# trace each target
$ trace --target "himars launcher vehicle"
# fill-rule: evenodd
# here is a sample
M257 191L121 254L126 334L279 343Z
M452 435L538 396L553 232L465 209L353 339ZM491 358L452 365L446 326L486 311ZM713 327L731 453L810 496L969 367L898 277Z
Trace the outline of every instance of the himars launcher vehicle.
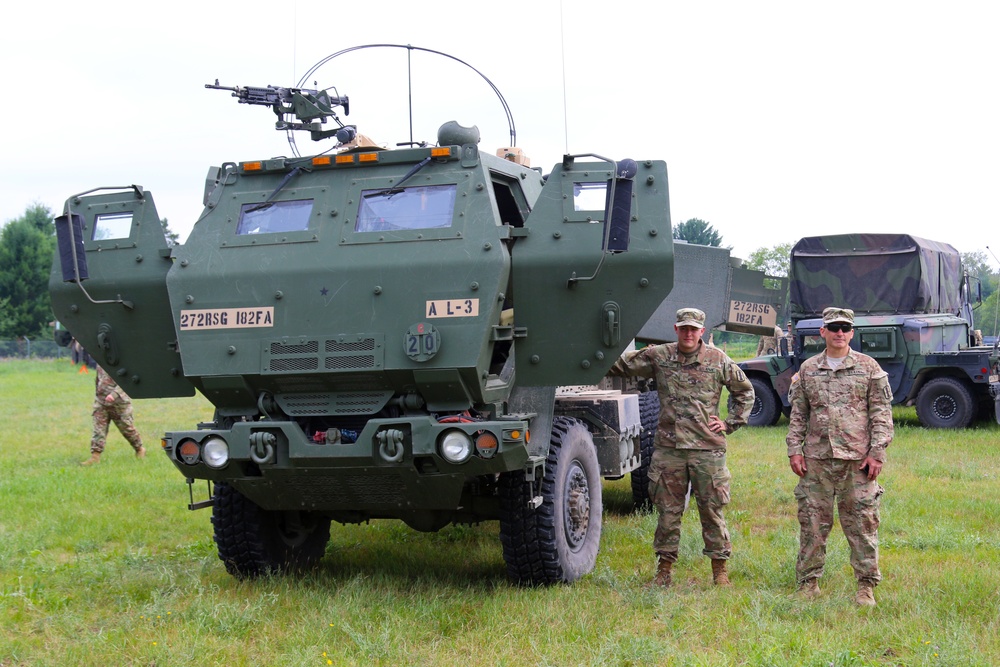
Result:
M794 334L784 340L777 354L760 357L740 364L754 385L756 398L750 425L771 425L788 409L788 392L792 377L804 360L822 351L825 345L820 335L822 309L833 304L855 310L855 334L850 346L872 357L887 371L895 403L915 406L921 425L938 428L967 428L977 416L1000 418L1000 366L997 349L978 345L972 330L973 289L969 277L963 273L960 254L950 245L903 234L848 234L802 238L792 249L790 259L790 312Z
M136 185L71 196L56 223L60 246L49 287L58 319L134 399L202 394L215 406L214 421L164 435L163 450L189 483L208 479L209 499L190 502L190 509L210 506L219 555L232 575L246 577L312 565L325 553L331 521L357 523L379 518L399 518L418 530L435 531L451 523L497 520L509 578L532 585L575 580L593 568L601 534L601 477L619 478L644 466L639 432L656 428L635 394L566 387L596 385L672 289L674 251L670 223L666 164L655 160L611 160L591 155L566 156L546 177L526 164L518 148L480 153L478 129L442 124L435 144L383 150L340 122L335 110L347 111L348 99L319 89L231 88L241 103L268 105L278 117L277 128L309 131L314 139L337 137L337 152L226 163L209 171L202 214L184 245L167 246L151 193Z

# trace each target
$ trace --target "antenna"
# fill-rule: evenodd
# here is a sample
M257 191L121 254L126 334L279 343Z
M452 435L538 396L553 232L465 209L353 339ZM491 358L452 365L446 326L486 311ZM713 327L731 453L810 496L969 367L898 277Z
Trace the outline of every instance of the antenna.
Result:
M564 139L565 141L564 154L569 154L568 137L568 118L566 88L566 70L565 47L564 22L563 0L560 0L560 36L561 52L562 74L563 103L564 117Z

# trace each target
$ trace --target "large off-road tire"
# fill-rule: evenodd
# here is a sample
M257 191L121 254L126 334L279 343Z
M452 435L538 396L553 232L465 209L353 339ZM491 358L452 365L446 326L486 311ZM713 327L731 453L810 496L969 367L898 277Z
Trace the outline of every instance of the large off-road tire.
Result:
M212 520L219 557L230 574L241 579L248 579L270 574L303 570L314 566L324 554L330 535L330 519L316 513L271 511L264 510L224 482L216 482Z
M599 547L602 523L602 497L600 471L594 444L590 433L581 421L566 417L554 417L545 474L540 488L541 504L537 508L531 507L535 484L525 480L524 472L516 471L501 475L501 509L500 534L508 576L514 582L527 585L546 585L577 580L594 568Z
M649 478L648 474L654 446L654 441L657 428L660 408L659 397L657 391L649 391L639 394L640 418L642 429L640 437L640 466L630 474L634 506L636 510L648 509L653 506L649 496Z
M756 377L751 377L750 381L756 394L748 421L748 426L771 426L777 423L782 413L780 400L769 382ZM730 400L730 410L733 402Z
M922 425L929 428L965 428L969 426L977 412L977 404L969 388L959 379L948 377L939 377L928 381L919 391L916 402L917 417Z

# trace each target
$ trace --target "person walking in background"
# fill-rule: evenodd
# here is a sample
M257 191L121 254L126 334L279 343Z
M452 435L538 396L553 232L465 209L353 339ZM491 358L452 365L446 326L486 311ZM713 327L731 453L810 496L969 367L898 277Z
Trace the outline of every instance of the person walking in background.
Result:
M137 458L141 459L145 457L146 451L141 442L141 437L134 424L132 403L130 398L98 364L97 369L95 398L93 408L93 433L91 443L91 457L80 465L87 466L98 464L105 445L110 423L112 421L134 450Z
M773 336L760 336L757 349L755 356L771 355L779 353L779 342L785 335L779 326L775 326Z
M892 394L887 375L875 360L848 347L853 337L854 312L848 309L825 308L820 333L826 343L826 351L803 362L793 381L789 430L786 439L790 468L800 479L795 489L800 527L800 549L796 564L796 576L799 595L810 599L819 595L818 578L823 574L827 541L832 525L835 499L841 525L851 549L851 562L858 585L855 601L860 606L875 606L873 591L881 579L878 562L879 499L884 489L876 482L886 459L886 450L894 435L891 406Z
M653 546L658 558L657 570L651 585L669 587L672 581L672 567L678 556L681 522L690 485L697 502L705 547L703 553L711 559L714 584L730 586L726 564L731 555L731 542L722 509L730 500L730 473L726 465L726 435L746 424L754 401L753 387L743 372L721 349L703 343L705 312L695 308L683 308L677 311L675 329L679 341L625 353L611 369L611 375L644 377L655 380L660 402L659 420L649 470L649 494L659 513ZM719 419L719 405L723 386L728 388L733 401L726 421Z

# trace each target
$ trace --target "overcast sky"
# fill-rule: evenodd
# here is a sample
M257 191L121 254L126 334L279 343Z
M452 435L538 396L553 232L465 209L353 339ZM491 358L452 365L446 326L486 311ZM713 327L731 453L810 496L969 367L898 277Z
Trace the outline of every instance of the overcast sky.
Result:
M7 13L0 48L5 99L0 106L0 222L20 216L31 202L46 204L58 215L67 196L95 187L140 184L153 193L159 212L184 239L200 212L205 173L210 165L292 154L269 109L239 105L226 93L203 88L217 78L225 85L294 85L312 65L335 51L370 43L410 44L447 53L476 67L498 87L513 112L518 144L547 174L563 153L596 153L613 158L662 159L668 163L673 222L695 217L709 221L738 256L808 235L853 232L905 232L950 243L963 252L990 248L1000 256L1000 38L1000 2L675 2L662 0L609 3L544 0L493 2L301 2L286 2L191 3L18 3L19 13ZM322 87L334 86L352 102L346 121L382 144L409 141L406 49L368 50L337 57L311 77ZM414 139L435 141L437 127L448 119L480 126L483 151L510 144L507 123L497 96L474 73L446 58L413 52ZM301 135L297 143L303 155L326 149Z

